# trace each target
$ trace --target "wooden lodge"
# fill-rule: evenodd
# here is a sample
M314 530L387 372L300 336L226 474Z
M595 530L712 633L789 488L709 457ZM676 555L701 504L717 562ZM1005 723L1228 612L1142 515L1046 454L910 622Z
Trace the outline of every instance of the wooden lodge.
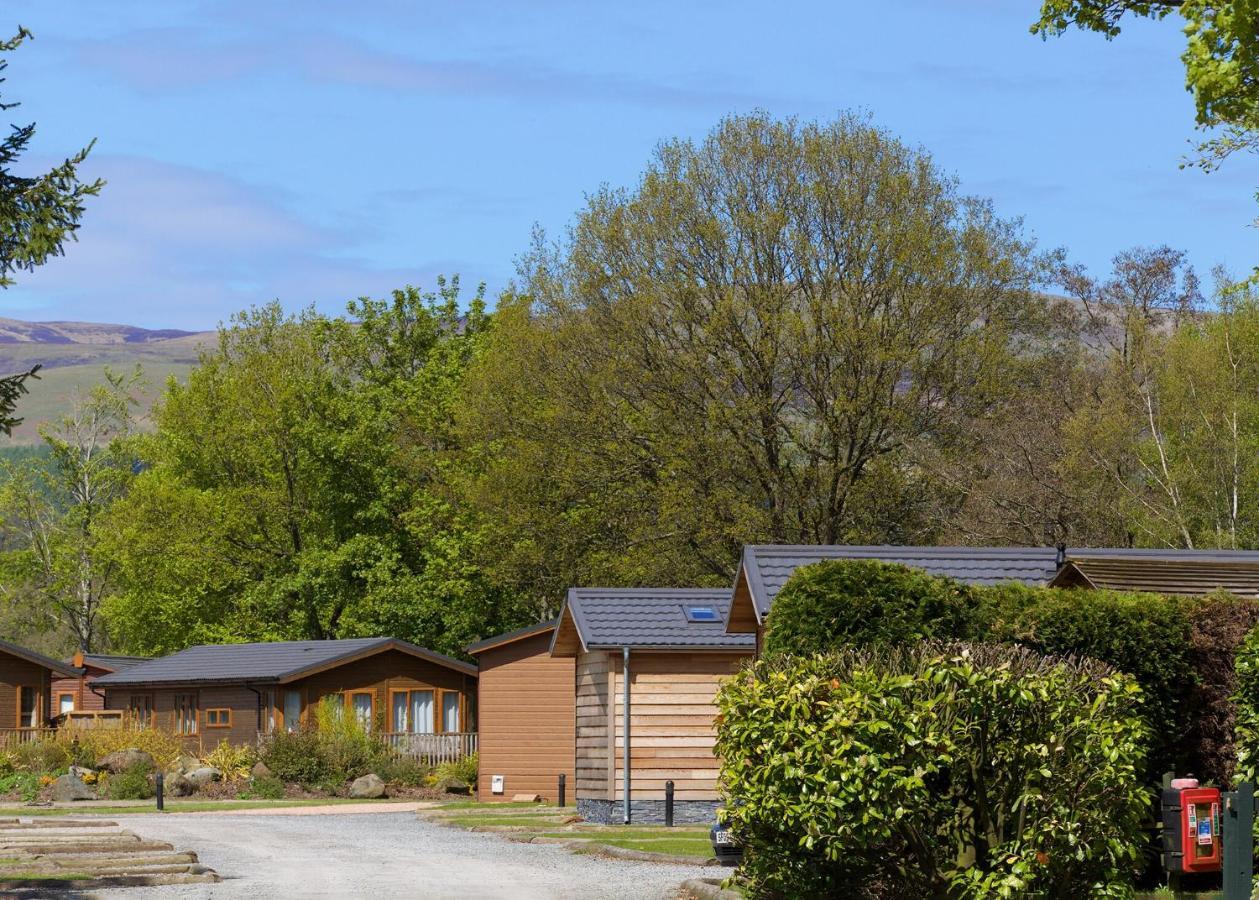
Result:
M552 620L524 629L490 638L468 647L468 652L478 658L479 762L477 796L482 802L509 801L517 795L536 795L557 803L560 775L566 779L566 802L571 802L575 781L575 667L573 657L551 656L550 647L558 620Z
M182 735L189 746L210 749L223 740L238 744L255 742L261 735L313 725L318 705L332 697L344 715L353 716L400 751L435 763L457 759L476 751L476 667L396 638L355 639L196 646L96 678L93 686L104 693L105 709L121 710L140 725L154 725Z
M736 670L754 652L754 636L725 634L724 625L731 591L720 589L573 589L569 592L552 639L551 656L575 661L575 800L579 814L592 822L615 823L663 821L665 783L675 783L675 822L709 822L719 803L717 784L719 764L713 753L715 709L712 702L721 679Z
M7 642L0 641L0 739L6 741L28 739L50 726L52 717L52 687L54 678L78 678L79 672L73 666Z

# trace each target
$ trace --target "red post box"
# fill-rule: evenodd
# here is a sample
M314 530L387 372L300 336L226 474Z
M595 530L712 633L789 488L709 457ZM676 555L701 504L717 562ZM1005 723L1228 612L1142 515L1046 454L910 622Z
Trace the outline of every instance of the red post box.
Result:
M1199 873L1220 871L1222 866L1222 845L1220 837L1220 824L1221 798L1219 789L1200 787L1195 779L1177 779L1161 794L1164 858L1165 868L1171 872Z

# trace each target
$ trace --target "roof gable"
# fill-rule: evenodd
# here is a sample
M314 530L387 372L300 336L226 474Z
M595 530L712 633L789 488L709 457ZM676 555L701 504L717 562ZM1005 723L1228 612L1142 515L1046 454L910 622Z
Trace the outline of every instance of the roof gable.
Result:
M1055 587L1085 586L1099 589L1139 591L1188 596L1205 595L1221 589L1246 598L1259 598L1259 561L1237 560L1101 556L1071 557L1049 584Z
M4 653L66 676L76 676L81 674L81 670L71 665L9 642L0 640L0 653Z
M473 655L551 631L557 627L559 621L557 617L534 625L497 635L471 644L466 648L466 652Z
M723 650L752 651L756 645L752 635L726 634L723 623L728 612L731 593L729 589L711 589L571 588L551 647L554 655L571 655L577 648L574 639L585 649L615 649L619 648L669 650ZM688 614L688 607L711 608L716 614L716 619L704 620Z

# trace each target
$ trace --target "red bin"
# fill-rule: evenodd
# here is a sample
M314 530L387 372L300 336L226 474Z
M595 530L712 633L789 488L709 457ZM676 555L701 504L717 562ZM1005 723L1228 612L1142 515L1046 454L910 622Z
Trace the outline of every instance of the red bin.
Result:
M1222 845L1220 837L1221 796L1219 789L1199 787L1193 779L1183 779L1163 791L1161 799L1163 826L1165 867L1171 872L1202 873L1220 871L1222 866Z

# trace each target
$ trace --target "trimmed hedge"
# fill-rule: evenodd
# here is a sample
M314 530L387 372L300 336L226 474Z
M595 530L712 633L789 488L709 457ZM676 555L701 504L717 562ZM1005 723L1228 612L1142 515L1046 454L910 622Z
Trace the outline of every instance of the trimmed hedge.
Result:
M729 819L746 847L742 875L754 896L935 897L1128 896L1144 842L1141 826L1150 802L1142 781L1146 727L1139 714L1139 688L1133 679L1095 661L1050 659L1014 645L922 645L854 651L825 656L764 658L724 683L718 695L717 746Z
M931 576L920 570L872 560L831 560L799 568L776 596L763 647L767 655L786 653L803 655L854 646L894 645L922 639L962 640L979 629L984 617L977 589L960 582Z

